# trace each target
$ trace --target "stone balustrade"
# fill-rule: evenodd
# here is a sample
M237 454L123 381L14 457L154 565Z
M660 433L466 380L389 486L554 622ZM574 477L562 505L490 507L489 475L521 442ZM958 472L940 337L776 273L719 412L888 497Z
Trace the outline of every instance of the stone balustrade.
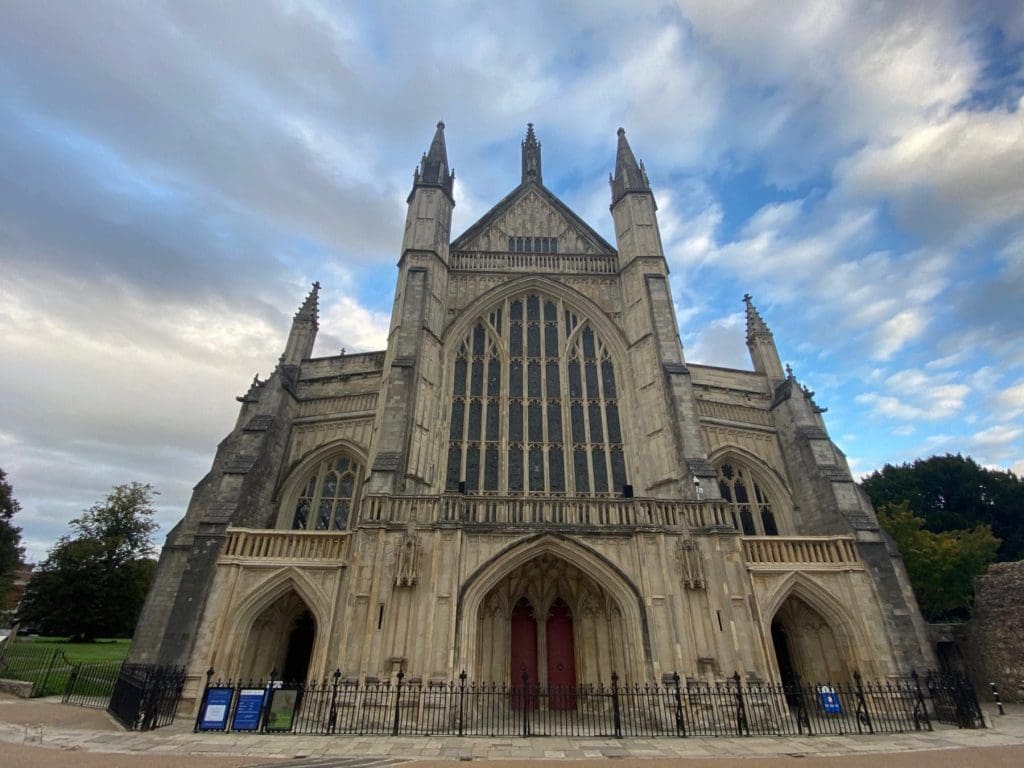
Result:
M365 499L360 518L361 522L406 523L413 521L423 524L448 523L466 526L528 526L546 525L556 527L618 527L622 528L661 527L695 530L713 528L735 528L730 506L720 501L683 502L670 500L585 497L560 498L554 497L539 498L514 496L450 495L439 496L370 496Z
M450 258L450 265L452 270L475 271L532 272L610 274L615 274L618 269L617 256L606 255L510 252L454 252Z
M749 569L766 570L780 569L791 570L795 565L806 571L809 567L829 570L838 569L864 568L858 555L853 537L843 536L817 537L767 537L742 537L741 541L744 558Z
M343 562L347 560L351 532L343 532L229 528L227 532L227 541L221 557L242 560L262 560L269 559L292 560L311 560Z

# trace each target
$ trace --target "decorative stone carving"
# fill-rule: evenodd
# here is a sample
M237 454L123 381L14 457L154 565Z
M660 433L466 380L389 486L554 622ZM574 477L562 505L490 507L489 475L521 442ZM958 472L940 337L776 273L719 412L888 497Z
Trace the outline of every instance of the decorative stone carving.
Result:
M419 547L417 534L414 527L411 523L406 533L402 538L397 548L395 560L396 564L395 587L410 587L416 584L417 578L416 565Z
M706 588L706 581L703 564L703 558L697 543L691 539L679 539L677 553L683 585L686 589L697 590Z

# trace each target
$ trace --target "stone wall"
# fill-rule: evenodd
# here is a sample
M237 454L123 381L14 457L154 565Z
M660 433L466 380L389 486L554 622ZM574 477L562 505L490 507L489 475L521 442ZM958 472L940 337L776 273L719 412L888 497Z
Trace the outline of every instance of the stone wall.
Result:
M980 695L984 697L990 683L995 682L1004 701L1024 702L1024 561L992 564L986 574L975 579L975 600L972 618L967 627L968 646L967 653L968 664Z

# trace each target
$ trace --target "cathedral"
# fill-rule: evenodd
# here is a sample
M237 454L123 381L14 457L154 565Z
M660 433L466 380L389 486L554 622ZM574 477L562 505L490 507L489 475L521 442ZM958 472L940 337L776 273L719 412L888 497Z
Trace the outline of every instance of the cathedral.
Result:
M932 652L898 550L882 531L808 389L782 364L771 331L748 296L743 296L751 371L688 362L681 344L651 184L620 127L609 191L616 244L608 242L543 185L541 146L531 124L521 145L521 181L482 218L453 239L454 175L449 166L442 122L413 176L386 350L314 358L320 285L315 284L296 314L278 366L241 396L238 418L167 541L130 651L129 662L186 665L191 699L211 666L224 679L324 679L338 669L346 680L451 680L465 670L470 680L565 685L607 682L613 673L626 682L658 682L672 675L711 683L738 674L750 681L849 681L854 672L882 680L933 666Z

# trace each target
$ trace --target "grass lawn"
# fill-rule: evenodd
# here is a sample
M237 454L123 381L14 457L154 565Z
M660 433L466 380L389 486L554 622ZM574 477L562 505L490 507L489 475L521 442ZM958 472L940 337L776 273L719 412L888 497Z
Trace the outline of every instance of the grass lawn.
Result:
M69 643L66 638L50 637L37 637L29 641L32 645L41 649L59 648L72 663L86 662L96 662L119 661L123 660L129 649L130 639L99 639L91 643ZM19 641L24 642L20 637Z

